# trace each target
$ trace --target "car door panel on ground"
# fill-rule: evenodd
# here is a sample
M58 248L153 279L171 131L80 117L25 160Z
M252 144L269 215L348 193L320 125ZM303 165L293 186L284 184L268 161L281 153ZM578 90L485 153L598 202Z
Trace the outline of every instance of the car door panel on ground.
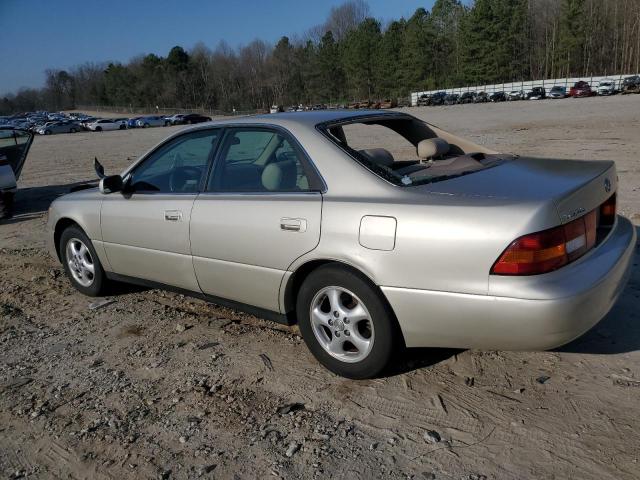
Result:
M208 162L217 142L218 130L204 130L186 134L170 140L155 151L139 165L135 167L126 182L125 192L106 195L102 204L101 215L102 234L107 257L114 273L145 279L195 291L200 290L194 274L189 235L189 225L192 208L208 166Z
M255 127L229 130L226 134L205 192L198 196L193 206L190 234L194 268L200 287L204 293L274 311L280 311L279 298L280 283L286 271L296 258L314 249L319 243L322 202L317 176L301 151L284 132Z

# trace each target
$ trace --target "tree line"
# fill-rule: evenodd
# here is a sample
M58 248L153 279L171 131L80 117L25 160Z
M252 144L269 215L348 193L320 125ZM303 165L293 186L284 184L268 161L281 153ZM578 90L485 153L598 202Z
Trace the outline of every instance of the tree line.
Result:
M50 69L46 71L46 83L42 89L24 89L0 99L0 114L39 109L60 110L86 105L236 110L264 109L273 104L288 105L323 103L345 103L350 101L406 97L412 91L534 79L617 74L640 71L640 0L476 0L470 4L455 0L436 0L431 10L419 7L409 19L402 18L384 23L372 17L365 0L351 0L332 9L325 22L300 35L282 37L273 45L259 39L235 49L222 42L212 49L201 43L188 50L176 45L165 57L149 53L126 62L86 63L68 70Z

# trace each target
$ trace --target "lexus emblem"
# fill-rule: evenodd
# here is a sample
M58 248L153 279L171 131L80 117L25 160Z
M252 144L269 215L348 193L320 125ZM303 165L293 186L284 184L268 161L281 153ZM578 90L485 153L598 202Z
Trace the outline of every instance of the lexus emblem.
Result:
M607 178L605 178L604 183L604 188L607 193L611 191L611 183L609 179Z

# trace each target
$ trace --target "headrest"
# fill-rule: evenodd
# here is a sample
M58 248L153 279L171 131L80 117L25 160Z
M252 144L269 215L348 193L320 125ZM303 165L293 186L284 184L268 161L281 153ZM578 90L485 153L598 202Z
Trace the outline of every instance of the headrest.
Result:
M265 189L269 191L284 191L296 189L297 171L296 162L292 161L283 161L268 164L264 169L261 178L262 183Z
M373 162L377 164L382 166L391 167L394 163L394 158L390 152L383 148L373 148L360 150L358 151L364 155Z
M417 146L417 153L419 158L424 160L445 155L449 152L450 147L449 143L445 140L441 138L436 137L420 141Z

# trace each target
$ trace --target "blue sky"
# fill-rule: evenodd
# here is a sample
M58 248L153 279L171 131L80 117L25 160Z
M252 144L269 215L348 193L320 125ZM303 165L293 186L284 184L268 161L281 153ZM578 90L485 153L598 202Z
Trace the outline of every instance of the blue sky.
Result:
M41 87L44 81L44 70L48 68L68 68L87 61L125 61L144 52L166 55L172 46L180 45L188 49L200 41L213 48L223 39L233 47L246 44L258 37L272 43L283 35L301 34L325 20L332 6L342 4L342 0L147 0L0 0L0 66L0 94L14 91L21 87ZM434 0L368 0L372 16L384 21L410 15L419 7L431 8Z

